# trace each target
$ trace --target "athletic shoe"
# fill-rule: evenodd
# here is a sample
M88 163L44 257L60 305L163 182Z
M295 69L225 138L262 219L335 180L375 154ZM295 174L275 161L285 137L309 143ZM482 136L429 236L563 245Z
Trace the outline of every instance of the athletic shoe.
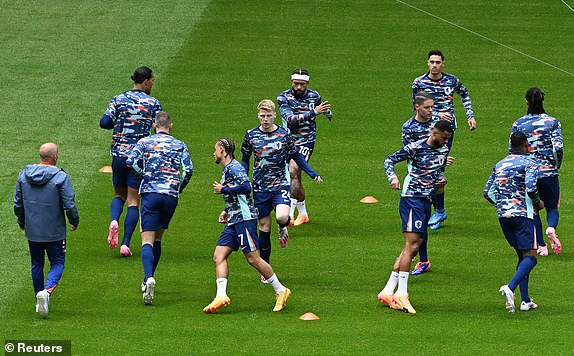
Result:
M521 303L520 310L523 311L528 311L532 309L537 309L538 307L538 306L536 303L535 304L531 298L530 302L528 302L522 301Z
M143 282L141 284L141 292L142 294L145 293L146 289L146 284L147 283Z
M510 313L514 313L515 311L514 294L507 285L502 285L499 290L501 293L505 298L506 303L506 308Z
M429 228L434 231L434 230L438 230L441 226L441 222L439 222L439 223L431 225L429 225Z
M49 304L50 295L47 290L42 290L37 293L36 297L37 301L36 306L36 311L42 318L46 318L48 315L48 302Z
M555 231L555 228L551 227L546 228L546 233L551 243L551 246L555 254L559 255L562 251L562 248L561 243Z
M276 303L274 308L273 311L276 312L283 310L286 305L286 303L291 294L291 290L285 287L284 292L280 294L276 294Z
M543 256L548 256L548 248L545 244L545 246L539 246L537 250L538 255Z
M294 226L295 220L293 216L290 216L289 227L293 227Z
M435 225L440 223L446 220L447 219L447 215L446 211L444 211L441 213L439 213L435 211L431 217L428 222L428 225Z
M391 297L393 297L393 302L397 304L398 308L396 309L399 309L407 313L413 314L417 314L415 310L412 306L409 299L408 295L402 296L398 296L395 294Z
M427 262L418 262L413 270L410 274L413 275L418 275L428 271L430 269L431 265L430 261L425 261Z
M261 275L260 282L261 280L261 283L267 284L269 283L265 277Z
M394 301L393 296L392 294L385 294L382 290L378 295L377 297L380 302L385 303L392 309L401 309L401 307Z
M109 247L113 249L117 247L118 243L118 223L115 219L110 223L109 227L108 242Z
M149 277L146 282L145 285L145 289L143 292L143 299L145 304L147 305L151 305L153 301L156 282L154 278L153 277Z
M285 225L285 227L279 228L279 243L281 247L286 247L288 243L289 239L288 229Z
M215 297L213 301L210 304L203 308L203 312L211 314L216 312L219 309L224 306L226 306L230 304L230 299L227 295L222 297Z
M296 227L305 224L309 222L309 219L307 215L305 215L299 214L297 218L294 222L294 225L292 225Z
M120 255L123 257L128 257L132 255L131 251L129 247L125 245L122 245L120 248Z

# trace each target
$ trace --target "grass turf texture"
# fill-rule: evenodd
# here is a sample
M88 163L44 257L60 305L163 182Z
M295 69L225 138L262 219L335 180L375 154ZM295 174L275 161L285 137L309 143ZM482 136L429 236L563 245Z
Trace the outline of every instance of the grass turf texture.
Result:
M507 350L531 354L572 353L572 264L572 187L568 90L573 77L394 1L228 2L102 2L51 1L33 4L2 1L0 62L4 71L2 88L5 146L0 177L1 219L5 222L0 253L0 324L5 339L70 339L75 354L133 354L146 350L167 354L238 353L408 353L455 354L492 353ZM211 183L220 177L221 168L213 164L212 147L217 138L228 135L239 144L245 131L257 125L255 104L262 98L273 98L289 86L289 72L299 66L308 68L312 76L311 86L332 103L335 116L331 123L319 117L318 141L312 163L326 180L320 187L306 179L311 224L291 230L291 244L284 250L275 244L271 262L283 283L294 291L285 311L273 314L273 289L258 282L258 276L237 253L230 258L229 294L233 303L216 315L204 315L200 310L214 297L213 247L222 227L215 221L224 203L212 193ZM124 259L106 247L108 207L112 192L109 176L96 171L108 162L110 131L99 130L97 122L112 96L130 87L129 76L135 67L146 64L157 73L154 93L174 119L174 135L189 144L196 171L164 239L154 306L144 307L139 290L142 273L138 233L134 234L132 258ZM376 299L402 246L398 208L399 193L389 190L382 164L384 157L400 147L400 125L411 115L410 82L426 70L426 51L440 47L446 55L445 71L457 75L470 90L478 123L477 132L467 130L459 98L455 98L460 125L452 153L458 160L448 171L447 206L449 217L443 229L430 233L429 252L433 267L429 273L409 279L411 299L419 314L414 317L384 308ZM535 84L546 92L546 109L562 121L566 152L561 178L562 198L560 230L565 249L561 256L541 257L531 279L531 294L541 308L537 311L507 315L497 288L511 278L516 258L501 234L494 209L482 197L482 188L494 164L505 155L511 122L525 113L524 91ZM50 317L44 321L35 316L26 240L15 224L11 200L17 175L26 163L36 163L39 143L52 140L60 145L60 164L72 177L82 220L78 231L69 234L66 271L50 305ZM464 1L448 4L409 3L566 70L574 72L568 54L572 52L573 13L559 2L532 5L528 2ZM296 317L311 310L322 318L316 322L301 322ZM365 195L375 195L381 203L364 206L357 201Z

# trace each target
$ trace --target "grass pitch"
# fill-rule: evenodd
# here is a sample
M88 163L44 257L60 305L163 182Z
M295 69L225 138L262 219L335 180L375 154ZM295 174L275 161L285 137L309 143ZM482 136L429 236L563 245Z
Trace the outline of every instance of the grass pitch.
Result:
M2 159L0 218L5 222L0 253L0 324L5 339L70 339L74 354L133 354L149 351L156 354L284 353L289 354L489 354L512 351L528 354L573 354L572 287L572 178L569 142L573 134L569 120L569 90L574 79L571 61L574 13L559 1L535 4L524 0L503 3L490 0L432 4L420 0L404 1L174 1L11 2L0 0L0 13L3 116L2 134L8 139ZM299 65L310 69L312 87L333 104L333 123L319 118L318 141L311 165L326 179L320 186L306 179L311 224L291 230L291 242L285 250L274 245L272 263L282 282L294 291L285 311L272 314L274 296L271 287L258 283L258 276L238 253L231 257L228 293L233 303L215 315L205 315L200 311L214 296L213 248L222 228L216 221L224 202L212 193L211 183L220 177L221 169L212 162L213 142L225 135L239 143L245 131L257 125L255 104L263 98L273 98L289 86L289 73ZM154 305L145 308L138 290L142 275L137 233L132 241L134 256L124 260L107 248L108 207L112 192L109 176L96 171L109 163L110 132L99 129L98 121L112 96L130 88L129 74L139 65L149 65L157 74L154 93L174 119L174 135L188 143L196 171L165 236ZM409 279L409 291L418 315L410 316L383 307L376 299L402 246L398 208L399 193L389 190L382 163L385 157L399 148L401 124L412 115L410 83L426 70L426 52L438 47L446 54L445 71L457 75L470 91L479 128L471 133L466 127L460 99L455 98L460 125L452 153L458 160L447 172L446 204L449 216L443 229L430 234L429 253L433 266L429 273ZM541 258L531 278L531 294L541 308L535 312L507 314L497 289L511 278L516 258L502 236L494 210L482 197L482 188L494 164L505 155L511 122L525 113L524 92L533 85L545 90L547 111L562 121L566 153L561 173L562 201L559 231L564 245L563 255ZM12 196L17 175L24 165L37 162L37 147L48 140L60 144L60 166L69 173L75 187L81 218L79 230L68 235L68 259L63 279L51 301L49 318L41 321L35 313L26 242L12 215ZM303 323L297 317L312 310L321 320ZM381 203L366 206L357 202L366 195L375 195Z

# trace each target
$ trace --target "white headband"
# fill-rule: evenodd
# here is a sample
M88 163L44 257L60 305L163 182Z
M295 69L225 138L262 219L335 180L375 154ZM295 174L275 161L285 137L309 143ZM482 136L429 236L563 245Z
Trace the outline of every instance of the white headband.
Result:
M310 76L309 75L297 74L292 74L291 79L292 80L299 80L308 81L310 80Z

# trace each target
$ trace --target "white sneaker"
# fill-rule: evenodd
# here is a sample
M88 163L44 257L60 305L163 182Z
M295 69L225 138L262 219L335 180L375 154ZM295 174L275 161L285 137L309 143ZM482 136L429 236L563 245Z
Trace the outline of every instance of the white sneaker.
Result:
M515 312L514 293L509 289L508 285L502 285L499 290L504 297L505 297L506 303L506 308L510 313L514 313Z
M42 318L46 318L48 315L48 306L50 295L47 290L43 290L39 292L38 292L36 296L37 301L36 306L36 311Z
M153 277L149 277L146 282L145 285L145 290L143 293L143 299L145 304L147 305L151 305L153 301L154 295L154 291L156 283L155 279Z
M536 303L535 304L531 298L530 302L528 302L522 301L521 303L520 310L523 311L528 311L531 309L537 309L538 307L538 306Z

